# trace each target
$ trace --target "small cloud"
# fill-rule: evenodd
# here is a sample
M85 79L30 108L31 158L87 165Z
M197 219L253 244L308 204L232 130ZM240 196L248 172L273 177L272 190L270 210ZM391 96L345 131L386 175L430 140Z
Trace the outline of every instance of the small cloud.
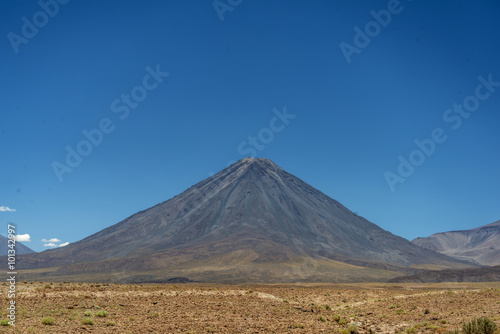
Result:
M19 234L21 235L16 235L15 238L16 241L25 242L31 242L31 238L29 234Z
M0 206L0 212L14 212L17 210L4 206Z
M61 241L57 238L53 238L48 240L46 239L42 239L41 241L45 243L56 243Z
M52 238L48 240L46 239L42 239L42 242L44 242L44 247L55 248L67 246L70 243L68 242L61 243L60 244L61 240L57 238Z

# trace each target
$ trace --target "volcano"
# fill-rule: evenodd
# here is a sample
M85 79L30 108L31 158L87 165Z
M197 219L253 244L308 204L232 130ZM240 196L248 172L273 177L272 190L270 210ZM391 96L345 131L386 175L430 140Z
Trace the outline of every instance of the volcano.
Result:
M114 225L66 247L23 256L18 259L19 269L30 269L26 274L58 280L141 282L159 282L180 278L193 281L226 283L329 282L382 281L423 269L465 268L475 266L469 262L453 258L418 246L403 238L394 235L352 212L336 201L281 168L268 159L244 158L165 202L139 212Z

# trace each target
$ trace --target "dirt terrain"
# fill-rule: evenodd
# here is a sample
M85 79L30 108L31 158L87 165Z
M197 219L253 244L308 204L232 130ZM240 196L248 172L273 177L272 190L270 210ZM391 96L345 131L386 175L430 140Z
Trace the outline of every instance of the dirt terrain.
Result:
M480 317L487 317L500 325L500 283L406 284L390 284L282 285L218 285L196 284L148 284L136 285L69 283L25 282L17 284L16 313L16 326L0 326L0 332L19 333L230 333L337 333L348 328L359 333L445 333L449 330L460 328L463 322ZM2 303L1 319L7 319L8 286L3 282L4 297Z

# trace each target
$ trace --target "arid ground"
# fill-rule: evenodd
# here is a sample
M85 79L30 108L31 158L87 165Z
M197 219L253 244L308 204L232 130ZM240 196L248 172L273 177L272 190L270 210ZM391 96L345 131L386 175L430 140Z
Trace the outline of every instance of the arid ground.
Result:
M71 283L25 282L17 284L16 309L16 326L0 326L0 332L21 333L338 333L348 328L363 333L445 333L450 330L460 328L463 322L480 317L487 317L500 325L500 283L399 284L395 285L377 283L324 285L218 285L196 284L146 284L138 285ZM7 285L3 282L4 296L2 304L1 319L7 319Z

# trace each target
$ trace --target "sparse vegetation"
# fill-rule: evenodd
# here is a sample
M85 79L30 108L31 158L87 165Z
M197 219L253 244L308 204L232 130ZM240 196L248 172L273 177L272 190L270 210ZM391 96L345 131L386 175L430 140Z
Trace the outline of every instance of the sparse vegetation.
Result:
M351 332L350 333L354 334L358 333L358 327L355 325L349 325L347 329Z
M84 325L94 325L94 320L91 318L85 318L81 320L81 324Z
M327 322L327 320L323 315L319 315L318 318L319 320L323 322Z
M9 326L9 320L7 319L3 319L1 320L0 321L0 325L3 326Z
M494 322L487 318L479 318L474 320L473 320L463 324L463 326L462 330L464 334L495 334L495 333L497 326Z
M55 323L55 319L51 317L44 317L43 319L42 317L41 323L44 325L53 325Z
M108 316L108 312L104 310L100 310L100 311L95 312L95 316L98 317L106 317ZM157 313L156 314L157 316Z
M357 326L353 325L349 325L347 328L340 330L339 334L356 334L358 333L358 329Z

